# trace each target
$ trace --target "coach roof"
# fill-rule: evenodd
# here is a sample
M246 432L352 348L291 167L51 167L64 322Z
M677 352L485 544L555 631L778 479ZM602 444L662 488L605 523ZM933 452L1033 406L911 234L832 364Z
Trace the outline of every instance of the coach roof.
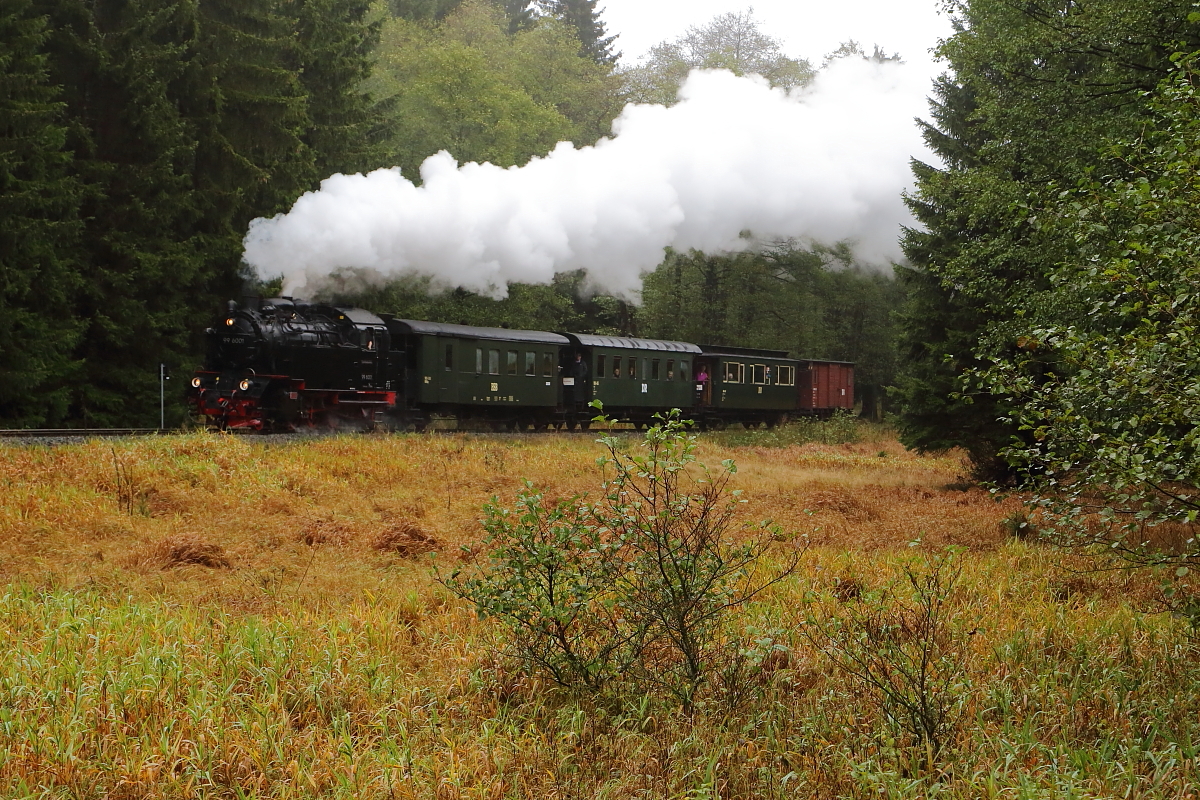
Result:
M572 333L567 335L579 345L587 347L600 347L658 351L700 353L701 349L697 345L685 342L665 340L657 340Z
M401 319L392 319L390 323L403 326L408 333L471 339L482 339L504 341L529 342L558 345L569 345L568 338L560 334L540 331L516 330L502 328L482 327Z

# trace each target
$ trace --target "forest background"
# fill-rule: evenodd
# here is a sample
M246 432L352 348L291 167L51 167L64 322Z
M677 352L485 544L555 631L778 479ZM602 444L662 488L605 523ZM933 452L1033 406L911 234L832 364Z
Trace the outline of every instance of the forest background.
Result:
M241 242L250 219L280 213L329 174L398 166L413 179L422 160L444 148L460 160L518 166L561 141L587 145L610 133L612 121L628 101L674 103L678 84L694 66L765 74L776 86L800 86L816 74L808 60L787 57L747 12L725 15L653 50L637 68L618 67L614 38L606 33L594 0L249 0L102 0L0 0L0 212L6 221L0 233L0 427L150 425L158 422L159 363L184 376L203 358L202 332L227 299L279 289L257 285L241 260ZM873 409L895 367L890 312L896 301L896 281L855 264L847 247L813 248L783 241L766 253L719 257L667 252L665 266L648 278L641 304L585 294L583 274L563 274L550 286L514 285L500 302L464 291L435 291L417 278L374 287L334 286L331 299L403 317L506 327L625 334L776 348L804 356L858 361L860 389ZM168 424L183 421L181 391L168 391ZM862 56L852 45L838 55Z
M433 293L418 279L340 293L336 299L403 316L473 324L630 334L785 349L797 356L853 360L869 414L888 399L905 444L923 450L965 447L978 475L1000 480L1043 475L1048 464L1116 470L1135 482L1195 479L1200 366L1191 346L1200 242L1195 183L1197 109L1194 52L1200 48L1200 14L1185 1L970 0L948 4L956 30L939 48L948 70L933 86L925 135L941 164L913 163L917 184L908 200L921 225L905 233L897 279L856 265L848 247L782 242L762 252L725 257L668 252L636 305L582 293L583 275L561 274L552 286L513 286L503 302L460 291ZM678 82L693 66L761 73L778 86L803 86L821 67L784 53L748 12L725 15L654 48L634 67L621 67L593 0L99 0L0 0L0 421L9 426L156 423L159 363L185 374L200 358L202 332L221 303L246 288L240 245L249 219L279 213L330 174L398 165L413 178L422 159L443 148L459 159L517 165L563 141L595 143L627 101L673 103ZM827 57L888 58L849 43ZM1144 473L1147 463L1166 465L1167 472Z

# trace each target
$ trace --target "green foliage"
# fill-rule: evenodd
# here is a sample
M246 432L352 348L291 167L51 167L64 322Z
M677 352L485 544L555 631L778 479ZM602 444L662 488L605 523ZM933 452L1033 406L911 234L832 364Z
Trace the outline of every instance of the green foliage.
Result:
M997 454L1018 433L1017 426L996 421L1008 416L1003 398L965 376L992 359L1013 357L1024 314L1039 303L1057 263L1071 259L1074 243L1049 231L1040 221L1054 212L1056 186L1073 185L1097 164L1097 146L1108 136L1133 135L1147 120L1146 94L1169 68L1170 41L1197 39L1196 26L1188 20L1191 5L1177 0L1141 0L1135 3L1107 0L1086 4L1043 2L1013 4L1004 0L974 0L954 4L959 30L941 48L954 73L938 82L927 139L945 166L914 165L919 185L909 201L924 229L906 233L904 249L916 271L906 276L910 300L903 316L912 323L902 348L904 363L896 394L902 408L902 434L906 443L926 450L961 445L973 455L978 471L996 477L1009 471Z
M297 47L302 65L299 77L307 99L307 111L310 123L302 139L315 156L315 175L319 180L335 173L362 172L381 165L381 154L377 152L381 132L372 98L360 88L370 75L382 21L371 14L371 0L299 0L297 11Z
M745 12L732 12L719 15L704 26L691 26L685 34L672 41L666 41L654 46L639 65L623 73L628 97L636 102L672 105L677 101L677 90L692 69L728 69L738 75L754 73L766 77L772 86L790 88L804 85L814 77L815 71L806 59L789 57L783 54L779 40L762 32L750 9Z
M426 22L439 21L454 11L460 4L462 0L386 0L386 9L392 16L416 22Z
M29 0L1 0L0 5L0 40L5 44L0 59L0 220L0 380L0 419L13 426L56 425L66 414L72 365L68 353L79 337L80 324L65 314L79 277L70 267L78 245L80 187L70 174L71 156L63 147L67 135L58 91L50 80L44 46L49 34L45 20Z
M892 381L896 359L894 322L890 313L900 301L901 287L887 275L857 267L846 247L803 249L790 243L761 253L746 253L729 256L709 256L699 253L670 253L662 266L645 278L641 307L637 311L639 334L652 337L784 350L800 357L855 361L857 386L863 398L865 413L872 414L883 387Z
M580 55L589 58L602 65L613 66L621 54L613 51L613 45L618 36L606 36L605 26L596 7L597 0L551 0L543 4L553 16L573 28L580 43Z
M78 368L69 418L100 425L139 419L157 419L157 363L176 360L186 349L192 304L208 277L200 244L193 235L201 214L193 194L193 171L197 154L196 133L184 95L194 79L199 40L195 6L178 0L140 0L136 2L83 4L66 0L54 4L50 20L54 32L45 45L55 82L62 86L70 133L66 147L74 152L74 174L85 188L80 213L84 221L80 257L73 266L80 284L60 314L82 326L84 332L70 356Z
M216 0L200 4L187 0L59 0L33 5L12 0L0 9L7 51L0 61L0 199L7 220L0 244L5 270L0 295L0 416L8 424L147 424L158 419L158 363L187 368L200 349L200 333L219 297L236 294L241 283L241 241L250 218L282 212L326 170L369 167L376 110L359 86L368 71L374 34L366 3L325 0ZM172 391L170 415L181 420L183 412Z
M423 159L445 149L461 162L487 161L504 167L524 163L532 156L547 154L560 140L589 145L608 133L619 108L611 68L579 55L579 43L567 26L552 19L542 19L532 26L508 35L502 13L484 0L470 0L435 27L398 19L388 21L383 28L376 73L369 85L373 96L391 99L391 137L386 145L389 162L399 166L407 177L416 179Z
M1043 224L1047 230L1075 242L1078 256L1059 264L1051 276L1051 289L1028 312L1015 356L999 360L982 375L994 391L1012 396L1015 421L1031 434L1029 442L1009 453L1030 475L1043 532L1066 544L1096 545L1139 563L1171 566L1182 579L1200 558L1196 537L1200 503L1200 361L1195 346L1200 330L1200 189L1195 182L1200 165L1200 66L1195 55L1182 59L1176 72L1162 83L1153 100L1154 121L1140 137L1109 148L1095 178L1062 195L1054 213Z
M601 498L593 503L580 496L548 508L529 484L511 511L494 501L485 507L488 561L470 576L458 571L445 581L452 592L471 601L482 616L497 618L504 625L513 654L530 667L568 688L599 690L621 678L616 696L629 700L648 691L671 698L685 709L691 709L705 694L721 689L721 676L738 676L752 654L740 637L728 629L727 614L794 570L800 555L794 548L781 569L769 573L760 562L778 532L769 529L738 544L726 540L740 501L728 484L736 469L730 460L716 473L696 461L696 440L675 410L651 427L633 453L614 435L600 439L607 452L597 462L605 474ZM724 686L731 694L741 687Z
M630 667L646 638L645 625L628 618L612 585L618 568L620 541L608 540L590 520L578 497L546 508L543 496L527 482L512 511L493 501L484 507L485 547L489 549L489 565L479 577L450 576L446 585L457 594L472 601L481 617L500 618L509 630L514 654L531 668L547 675L560 686L599 689Z

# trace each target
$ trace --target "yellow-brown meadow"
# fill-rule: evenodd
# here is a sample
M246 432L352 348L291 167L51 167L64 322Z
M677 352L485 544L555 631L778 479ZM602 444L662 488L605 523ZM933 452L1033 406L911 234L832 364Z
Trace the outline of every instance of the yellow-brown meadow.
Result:
M508 503L527 478L552 498L599 490L593 437L356 436L273 443L231 436L189 435L56 447L3 447L0 462L0 792L7 796L136 797L930 797L1183 797L1194 791L1193 747L1199 733L1193 642L1178 620L1152 614L1155 584L1149 576L1125 572L1075 574L1062 568L1066 555L1009 537L1003 524L1020 506L961 484L957 459L911 455L881 431L857 443L780 445L768 436L706 436L699 451L702 461L736 460L746 523L768 518L811 544L796 574L738 613L741 624L772 632L778 646L746 679L756 685L752 700L735 707L712 703L687 717L665 703L602 703L561 693L496 655L497 631L432 579L432 567L449 570L482 541L481 506L493 495ZM964 656L951 739L934 763L907 748L874 689L838 667L805 630L870 601L904 607L903 566L920 571L949 544L959 546L962 575L945 602L959 621L972 621L950 645Z

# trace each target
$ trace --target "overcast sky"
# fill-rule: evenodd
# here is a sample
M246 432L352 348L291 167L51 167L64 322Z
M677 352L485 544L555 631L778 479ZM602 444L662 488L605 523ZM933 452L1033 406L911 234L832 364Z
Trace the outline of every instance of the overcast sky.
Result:
M940 0L759 0L752 2L733 0L601 0L602 18L609 32L620 34L616 47L623 52L623 62L633 63L653 45L683 34L689 26L704 24L718 14L745 10L751 6L763 31L784 42L786 55L807 58L818 67L823 56L848 39L857 40L868 52L875 43L889 52L898 52L910 63L929 62L928 71L931 77L942 69L933 64L928 51L951 32L948 19L939 12Z

